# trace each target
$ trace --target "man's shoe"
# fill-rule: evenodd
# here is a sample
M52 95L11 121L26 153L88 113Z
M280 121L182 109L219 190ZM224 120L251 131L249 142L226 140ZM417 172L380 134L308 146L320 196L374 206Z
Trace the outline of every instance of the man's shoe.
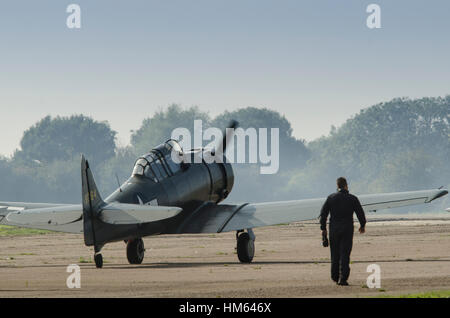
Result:
M349 286L348 282L346 281L339 281L337 284L341 286Z

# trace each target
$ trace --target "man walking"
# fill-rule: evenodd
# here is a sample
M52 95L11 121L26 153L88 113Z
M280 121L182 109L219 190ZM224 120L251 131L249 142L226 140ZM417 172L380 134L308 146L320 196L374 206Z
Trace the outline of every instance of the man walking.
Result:
M360 224L359 231L362 235L365 231L366 218L360 203L357 197L349 193L346 179L343 177L337 178L337 192L330 195L325 202L321 210L320 219L320 223L323 237L326 237L327 233L326 225L328 216L330 213L330 234L331 268L331 277L338 285L347 286L347 281L350 274L350 266L349 268L351 250L352 250L354 226L353 225L353 214L355 211Z

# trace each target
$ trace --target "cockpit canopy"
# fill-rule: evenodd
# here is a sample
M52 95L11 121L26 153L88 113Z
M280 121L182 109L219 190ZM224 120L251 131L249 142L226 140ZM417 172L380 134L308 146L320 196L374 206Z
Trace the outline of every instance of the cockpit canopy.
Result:
M184 154L182 148L177 141L171 139L153 149L147 154L137 159L133 171L132 175L142 176L150 179L155 182L159 182L166 178L175 174L181 169L180 164L173 161L172 156L172 151L181 156Z

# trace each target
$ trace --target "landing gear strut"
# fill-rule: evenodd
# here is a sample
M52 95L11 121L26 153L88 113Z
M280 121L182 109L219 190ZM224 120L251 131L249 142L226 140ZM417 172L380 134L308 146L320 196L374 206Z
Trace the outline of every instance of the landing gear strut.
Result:
M251 263L253 259L254 255L255 249L254 245L255 237L252 230L248 228L248 232L244 232L238 231L236 235L237 237L237 253L239 261L243 263Z
M102 244L98 245L94 245L94 259L96 267L97 268L102 268L103 264L103 258L101 252L101 250L103 246Z
M127 242L126 254L127 252L127 258L130 264L141 264L144 258L145 251L144 244L143 240L140 238L137 239L129 240Z

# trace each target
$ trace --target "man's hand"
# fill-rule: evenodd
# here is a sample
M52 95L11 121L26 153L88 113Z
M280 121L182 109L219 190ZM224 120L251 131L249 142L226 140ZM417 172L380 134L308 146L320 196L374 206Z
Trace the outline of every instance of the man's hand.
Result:
M362 234L366 233L365 232L365 227L360 227L359 229L359 233Z
M328 247L329 245L329 241L327 237L327 230L325 229L326 230L322 230L322 243L323 247Z

